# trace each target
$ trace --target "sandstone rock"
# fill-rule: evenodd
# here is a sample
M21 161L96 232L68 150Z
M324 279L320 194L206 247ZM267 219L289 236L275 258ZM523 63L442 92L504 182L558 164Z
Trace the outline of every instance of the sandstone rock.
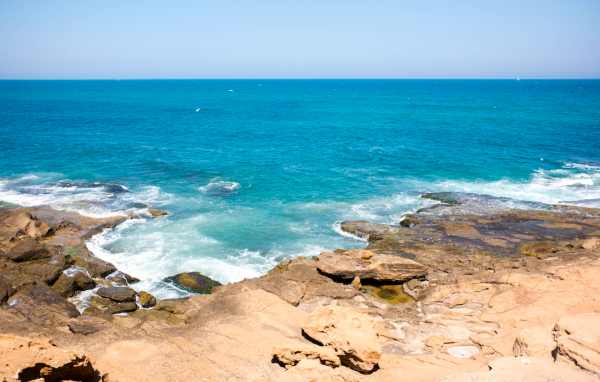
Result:
M326 252L319 255L319 261L316 266L324 273L330 275L347 279L353 279L358 276L362 280L369 279L388 282L403 282L415 278L424 277L427 273L427 268L411 260L398 256L376 253L366 250L353 249L342 253Z
M357 382L361 380L361 376L355 372L343 367L339 367L334 369L324 366L316 361L314 360L301 360L298 364L287 371L280 377L276 378L274 382L347 382Z
M4 278L0 276L0 305L2 304L8 299L9 295L9 287L8 283L4 280Z
M555 331L558 345L557 361L569 363L574 363L578 366L594 373L600 373L600 313L592 312L594 313L587 313L576 316L566 316L559 319L555 327Z
M90 315L83 315L69 321L67 324L73 333L87 335L101 331L108 328L113 326L105 320L101 318Z
M153 217L164 216L162 215L167 215L167 212L163 210L157 209L149 206L148 211Z
M127 286L127 282L125 278L118 276L109 276L111 277L107 277L107 278L113 285L116 284L124 286Z
M53 232L52 228L46 223L38 221L36 216L28 212L20 211L16 211L14 212L10 212L0 215L0 219L6 225L18 228L27 233L32 238L38 240L47 236Z
M80 315L76 307L65 299L57 292L44 284L39 284L27 286L9 298L8 303L9 307L16 310L24 316L30 321L36 324L48 327L64 325L69 319L77 317Z
M118 303L109 299L100 297L96 295L91 295L90 298L90 304L94 307L101 309L104 309L109 306L113 306L117 304Z
M128 313L128 316L145 321L163 320L166 321L172 316L172 313L164 310L159 310L151 309L147 310L141 309L143 310L138 310Z
M277 358L278 362L286 365L286 368L294 366L303 360L310 359L319 361L321 364L332 367L337 367L341 365L339 357L336 354L335 350L328 347L319 346L306 344L302 346L296 346L292 348L288 347L277 348L273 353L273 357Z
M140 291L138 294L140 304L141 304L143 308L148 308L152 307L156 305L156 299L153 295L149 293L144 291Z
M426 296L429 290L429 281L423 281L414 279L403 284L403 288L404 292L416 300L420 300Z
M54 283L62 273L66 266L68 266L62 255L52 256L52 258L48 258L37 260L19 263L20 269L23 274L31 276L37 280L49 284Z
M198 272L186 272L171 276L164 279L165 282L171 282L180 287L195 293L206 294L211 293L213 287L223 285L217 281L213 280L208 277L203 275Z
M158 301L155 306L154 309L158 310L162 310L174 313L177 308L189 299L185 298L182 298L180 299L166 299Z
M400 231L397 227L393 227L388 225L370 222L360 220L362 221L345 221L341 223L341 229L344 231L352 234L359 237L366 237L369 242L379 239L381 239L384 235L396 233Z
M0 359L2 359L2 367L0 367L0 380L37 381L53 382L60 381L87 381L94 377L98 380L108 380L107 376L100 374L95 368L93 363L87 356L79 354L54 346L47 340L39 337L34 340L27 338L0 334Z
M116 271L117 269L113 264L109 263L97 258L90 258L86 259L80 258L76 258L73 265L81 267L87 270L91 277L96 278L105 277L110 274Z
M7 247L10 247L16 243L20 242L21 239L25 239L28 235L22 230L17 227L12 227L7 225L0 221L0 245L3 245Z
M426 345L436 350L440 350L445 344L451 344L460 343L461 341L454 338L446 335L442 336L438 336L437 335L433 336L429 336L425 342Z
M307 335L326 346L333 348L343 364L358 371L367 372L372 370L377 364L382 353L374 320L367 315L359 313L350 308L333 306L325 306L315 309L301 327Z
M517 337L513 348L515 357L533 357L541 359L545 358L552 361L552 351L555 349L557 345L548 329L540 327L536 328L523 330Z
M100 309L96 307L92 306L87 308L82 312L82 315L87 315L96 317L101 318L107 321L111 319L111 316Z
M108 314L110 314L125 313L134 311L138 309L137 304L134 302L125 302L121 303L118 303L118 304L107 307L104 312Z
M88 290L92 289L96 286L96 282L89 276L83 272L77 272L72 276L70 277L63 273L53 285L52 288L61 294L64 298L72 297L76 291L83 290Z
M350 285L354 288L358 290L360 290L362 287L361 281L359 277L357 275L353 280L351 284Z
M297 305L305 294L307 287L303 284L286 278L284 275L277 274L269 277L261 278L255 281L255 284L264 290L274 294L295 306Z
M104 288L100 288L95 292L98 296L110 299L117 302L136 302L136 292L132 288L126 287L106 287Z
M46 258L49 258L51 255L50 251L43 245L38 243L34 240L30 238L24 240L19 243L8 252L7 257L11 260L18 262L29 261Z

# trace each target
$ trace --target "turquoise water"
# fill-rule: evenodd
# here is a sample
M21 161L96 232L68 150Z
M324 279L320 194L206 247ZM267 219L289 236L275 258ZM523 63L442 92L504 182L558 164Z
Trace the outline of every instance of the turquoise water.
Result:
M0 81L0 201L22 205L45 204L91 216L103 216L136 212L142 217L92 239L87 245L99 256L116 264L122 270L145 280L135 288L149 289L163 298L180 292L165 288L158 280L178 272L196 270L224 283L261 275L284 258L315 255L328 249L364 247L364 242L339 231L341 220L362 219L396 224L404 214L432 202L418 198L425 191L465 191L551 203L565 202L600 207L600 81L309 80L149 81ZM170 215L153 219L144 214L143 203L167 210Z

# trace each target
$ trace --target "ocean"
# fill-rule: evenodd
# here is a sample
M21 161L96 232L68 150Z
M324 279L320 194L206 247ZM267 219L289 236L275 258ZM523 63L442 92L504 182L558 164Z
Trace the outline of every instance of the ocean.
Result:
M225 284L264 274L282 259L314 255L339 248L363 248L367 242L340 231L339 223L345 220L367 220L384 223L398 223L404 214L435 202L419 198L425 192L448 191L471 192L530 201L600 207L600 80L122 80L106 81L0 81L0 205L47 205L91 216L137 213L142 219L130 220L87 241L90 251L143 281L132 287L151 292L159 298L175 297L187 294L161 283L162 278L184 271L198 271ZM153 219L145 211L145 204L168 211L169 215Z

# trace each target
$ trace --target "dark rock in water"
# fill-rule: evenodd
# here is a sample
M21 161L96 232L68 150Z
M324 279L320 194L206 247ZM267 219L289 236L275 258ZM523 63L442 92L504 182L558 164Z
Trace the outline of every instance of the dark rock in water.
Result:
M149 206L148 211L153 217L164 216L162 215L167 215L167 212L163 210L157 209Z
M115 305L108 307L104 312L108 314L112 314L123 313L131 312L137 310L138 308L137 304L134 302L122 302L124 303L119 303Z
M177 307L184 303L188 299L186 298L183 298L179 299L165 299L157 302L154 308L156 310L162 310L167 311L173 313Z
M52 288L61 294L64 298L72 297L76 291L83 290L88 290L92 289L96 286L96 282L89 276L83 272L77 272L72 276L68 276L63 273L54 284Z
M11 260L18 262L29 261L46 258L49 258L51 255L50 251L43 245L38 243L34 240L30 238L28 238L19 243L8 252L7 257Z
M91 297L90 295L90 304L94 307L100 309L104 309L110 306L116 305L118 303L109 299L100 297L96 295L92 295Z
M171 276L164 279L165 282L171 282L180 287L184 289L195 293L206 294L210 294L213 287L222 285L221 283L201 274L198 272L186 272Z
M136 302L136 292L132 289L128 287L108 287L106 288L101 288L96 291L96 294L102 297L110 299L117 302Z
M111 283L125 286L127 285L127 280L126 282L125 278L118 276L112 276L107 278Z
M75 266L81 267L87 270L90 275L95 278L101 277L105 277L110 274L116 271L118 269L113 264L109 263L97 258L88 258L90 259L77 258L74 263Z
M148 308L152 307L156 305L156 299L153 295L149 293L144 291L140 291L138 294L140 304L141 304L143 308Z
M104 319L97 317L89 315L83 315L69 321L67 325L73 333L87 335L98 332L111 327L112 325Z
M72 222L68 220L63 220L53 225L53 229L55 232L61 229L66 229L71 228L78 229L77 225Z
M25 287L8 299L8 305L9 307L18 311L30 321L36 324L48 327L59 326L64 325L69 319L78 317L80 314L76 307L57 292L44 284L40 283L35 285Z
M344 231L361 238L367 238L369 242L380 239L384 236L382 235L397 233L401 231L401 227L396 228L389 225L382 224L365 221L345 221L341 223L341 229Z

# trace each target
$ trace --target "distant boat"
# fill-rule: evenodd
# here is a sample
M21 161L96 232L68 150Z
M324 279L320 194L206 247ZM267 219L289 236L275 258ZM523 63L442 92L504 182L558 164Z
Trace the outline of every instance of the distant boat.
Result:
M195 110L197 111L196 112L200 111L202 109L199 108Z
M517 81L520 81L520 78L518 76Z

